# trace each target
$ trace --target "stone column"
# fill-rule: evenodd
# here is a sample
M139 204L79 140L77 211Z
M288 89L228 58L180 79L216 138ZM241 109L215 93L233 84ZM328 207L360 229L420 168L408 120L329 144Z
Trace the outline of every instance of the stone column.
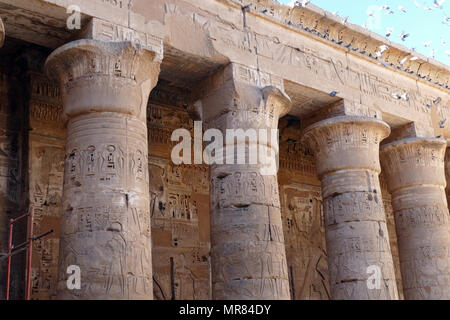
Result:
M445 168L446 186L446 191L447 203L450 203L450 142L447 141L447 146L445 154L445 159L444 164Z
M5 28L1 18L0 19L0 49L3 46L5 38Z
M212 87L209 93L202 99L203 109L203 118L210 128L217 129L228 137L223 150L225 157L219 157L224 163L211 165L211 234L212 288L213 298L219 300L239 300L290 299L289 286L277 177L277 170L269 171L265 161L269 159L275 161L278 152L274 140L269 138L267 143L260 136L252 142L237 142L230 138L232 132L241 138L252 133L269 136L272 129L277 129L279 118L287 113L290 107L290 100L279 86L275 88L276 79L270 79L270 76L243 66L231 64L211 79ZM257 149L258 158L256 163L247 159L245 164L237 164L239 154L249 155ZM245 148L236 155L228 152L227 147ZM263 159L260 152L266 152L267 158ZM276 130L276 143L278 145L278 134ZM260 80L266 76L267 82Z
M58 299L153 299L149 199L148 154L146 111L150 91L156 85L159 73L160 62L155 53L130 42L106 42L95 40L79 40L67 44L53 52L45 63L48 76L58 79L61 85L64 109L63 115L67 121L67 137L59 268ZM68 290L66 281L68 277L67 268L72 265L79 266L81 273L81 290Z
M450 236L449 213L445 191L446 183L444 165L444 157L447 144L445 140L430 138L409 138L388 144L382 147L381 155L383 170L386 174L390 191L392 195L392 203L395 214L396 225L405 299L450 299Z
M379 179L380 168L379 157L379 143L390 134L390 127L384 122L374 118L359 116L347 116L343 115L317 122L306 129L303 138L313 151L316 159L318 175L322 183L328 260L330 277L331 298L337 300L398 299L398 295L385 215Z

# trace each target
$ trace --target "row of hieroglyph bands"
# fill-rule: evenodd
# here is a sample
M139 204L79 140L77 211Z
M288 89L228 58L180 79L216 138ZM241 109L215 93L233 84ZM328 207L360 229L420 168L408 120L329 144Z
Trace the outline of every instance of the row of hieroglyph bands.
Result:
M145 36L127 41L104 37L104 33L97 33L95 20L84 35L88 38L67 43L53 52L46 62L47 74L60 83L67 126L66 156L58 292L61 299L152 299L151 229L149 217L149 189L146 108L148 98L158 79L163 52L161 39ZM315 154L323 194L331 293L333 299L399 299L379 180L380 169L380 143L391 134L391 129L381 118L379 112L358 114L357 109L348 107L345 100L323 118L304 129L303 139ZM214 299L289 299L289 285L277 179L276 175L261 175L261 165L215 165L211 166L211 241L212 291ZM411 137L407 139L403 138L382 147L383 161L393 198L405 295L409 299L449 299L449 214L445 196L444 165L445 142L432 138ZM203 120L210 126L223 131L227 129L273 129L278 127L278 120L290 111L291 102L279 77L241 64L230 63L204 82L206 88L200 98ZM65 269L70 265L79 265L85 273L81 291L67 290ZM379 286L368 287L369 270L379 270ZM89 229L73 228L81 216L89 221ZM88 208L107 207L106 211L86 216Z

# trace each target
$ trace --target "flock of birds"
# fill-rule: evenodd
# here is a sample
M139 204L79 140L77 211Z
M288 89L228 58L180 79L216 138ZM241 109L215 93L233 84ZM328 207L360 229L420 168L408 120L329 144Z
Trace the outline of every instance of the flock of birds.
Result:
M437 9L443 9L444 0L433 0L433 6L423 6L423 10L430 11ZM392 93L391 95L392 99L409 101L409 97L407 92L402 93ZM296 1L294 0L289 4L291 7L298 6L305 7L312 1L308 0ZM395 11L389 5L382 5L379 9L389 15L395 14ZM380 59L382 57L383 53L390 48L386 45L381 45L376 53L376 54ZM426 106L428 109L432 109L434 104L436 107L442 100L439 96ZM409 60L414 61L420 59L415 56L410 57L408 56L403 59L400 63L402 65ZM405 41L411 34L402 31L399 36L402 41ZM441 23L450 27L450 17L445 14L445 18ZM385 36L388 38L392 36L393 32L393 28L387 28ZM440 121L439 125L441 129L445 128L447 120L445 119ZM404 6L399 5L397 8L400 12L407 13L407 11ZM328 94L332 97L336 97L339 93L338 91L333 91ZM375 13L371 10L367 10L367 15L370 17L374 17ZM431 46L432 41L426 41L423 46L427 48ZM414 0L415 8L421 8L422 4ZM433 49L430 53L430 57L434 58L436 51ZM343 18L343 25L348 22L349 16ZM441 38L441 44L444 48L446 44L445 39ZM446 50L445 53L450 57L450 51ZM367 28L367 21L362 27ZM332 14L338 16L337 11ZM382 61L380 64L386 66ZM415 51L415 47L411 49Z
M444 6L445 0L433 0L433 3L430 5L420 3L416 0L414 0L414 4L416 8L423 8L424 11L443 10ZM388 5L383 5L379 7L379 11L383 12L387 15L393 15L396 13L395 9L402 13L408 13L407 9L403 5L398 5L397 8L394 8ZM297 6L305 7L312 2L309 0L303 0L299 1L293 0L288 5L292 7ZM406 41L407 38L410 37L410 33L403 31L399 35L399 39L402 41ZM450 26L450 18L445 12L442 22L443 25ZM388 27L385 33L385 37L390 38L393 34L395 28ZM374 9L368 9L366 13L369 18L375 18L375 13ZM435 58L437 51L436 49L431 49L429 56ZM425 41L423 44L425 48L431 47L432 41ZM441 38L440 40L442 47L446 47L447 43L445 39ZM348 22L349 16L342 18L342 23L345 24ZM367 29L368 22L367 21L361 26ZM380 48L379 54L387 50L387 48L385 49ZM445 50L446 55L450 56L450 50ZM338 16L338 12L334 12L331 14ZM416 51L416 48L412 48L412 50ZM415 56L413 59L417 59ZM407 61L405 60L402 64Z

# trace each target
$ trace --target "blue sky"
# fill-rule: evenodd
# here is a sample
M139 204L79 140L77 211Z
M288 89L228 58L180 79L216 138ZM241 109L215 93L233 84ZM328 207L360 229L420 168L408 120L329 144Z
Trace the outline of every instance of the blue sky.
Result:
M443 63L450 65L450 18L447 25L442 23L446 16L450 17L450 4L450 0L447 0L442 3L442 8L436 8L433 0L332 0L311 0L311 3L324 9L331 12L336 12L340 17L345 17L349 16L349 22L355 24L362 25L368 21L367 28L370 30L385 36L387 28L393 29L392 35L388 38L392 41L399 43L409 48L415 48L416 51L426 56L430 56L432 50L435 50L434 58ZM402 31L411 35L404 42L399 38ZM395 13L391 14L385 14L390 10L381 10L382 5L387 5ZM277 0L284 4L289 4L293 0ZM399 10L398 6L402 6L406 11L406 13ZM369 10L372 12L374 17L370 17L367 12ZM426 42L431 42L428 47L424 46ZM423 10L427 7L433 8L433 10ZM416 3L421 6L416 8ZM442 2L442 0L437 0L437 2ZM445 41L445 46L441 43Z

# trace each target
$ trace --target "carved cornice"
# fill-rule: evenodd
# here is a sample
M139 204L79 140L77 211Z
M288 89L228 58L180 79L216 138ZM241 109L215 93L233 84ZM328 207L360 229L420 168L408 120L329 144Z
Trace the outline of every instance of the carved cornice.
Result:
M376 63L417 77L446 89L450 89L450 68L435 60L424 56L375 33L367 30L362 27L346 22L341 18L310 3L306 8L301 6L289 7L272 0L223 0L230 4L246 8L246 14L253 14L268 20L282 24L286 27L296 30L325 43L337 45L347 52L364 57ZM386 45L390 48L380 57L376 53L381 45ZM415 56L417 60L409 60ZM402 61L407 58L406 62Z
M380 120L372 118L356 116L340 116L319 122L307 128L301 140L311 148L316 158L318 175L322 177L327 174L341 170L368 169L377 172L381 171L379 160L379 145L382 140L389 136L390 132L390 127L384 122Z
M381 160L383 171L387 179L389 188L391 193L403 188L421 185L434 185L445 186L446 184L444 165L445 150L448 143L443 139L427 138L408 138L382 146L381 151Z

